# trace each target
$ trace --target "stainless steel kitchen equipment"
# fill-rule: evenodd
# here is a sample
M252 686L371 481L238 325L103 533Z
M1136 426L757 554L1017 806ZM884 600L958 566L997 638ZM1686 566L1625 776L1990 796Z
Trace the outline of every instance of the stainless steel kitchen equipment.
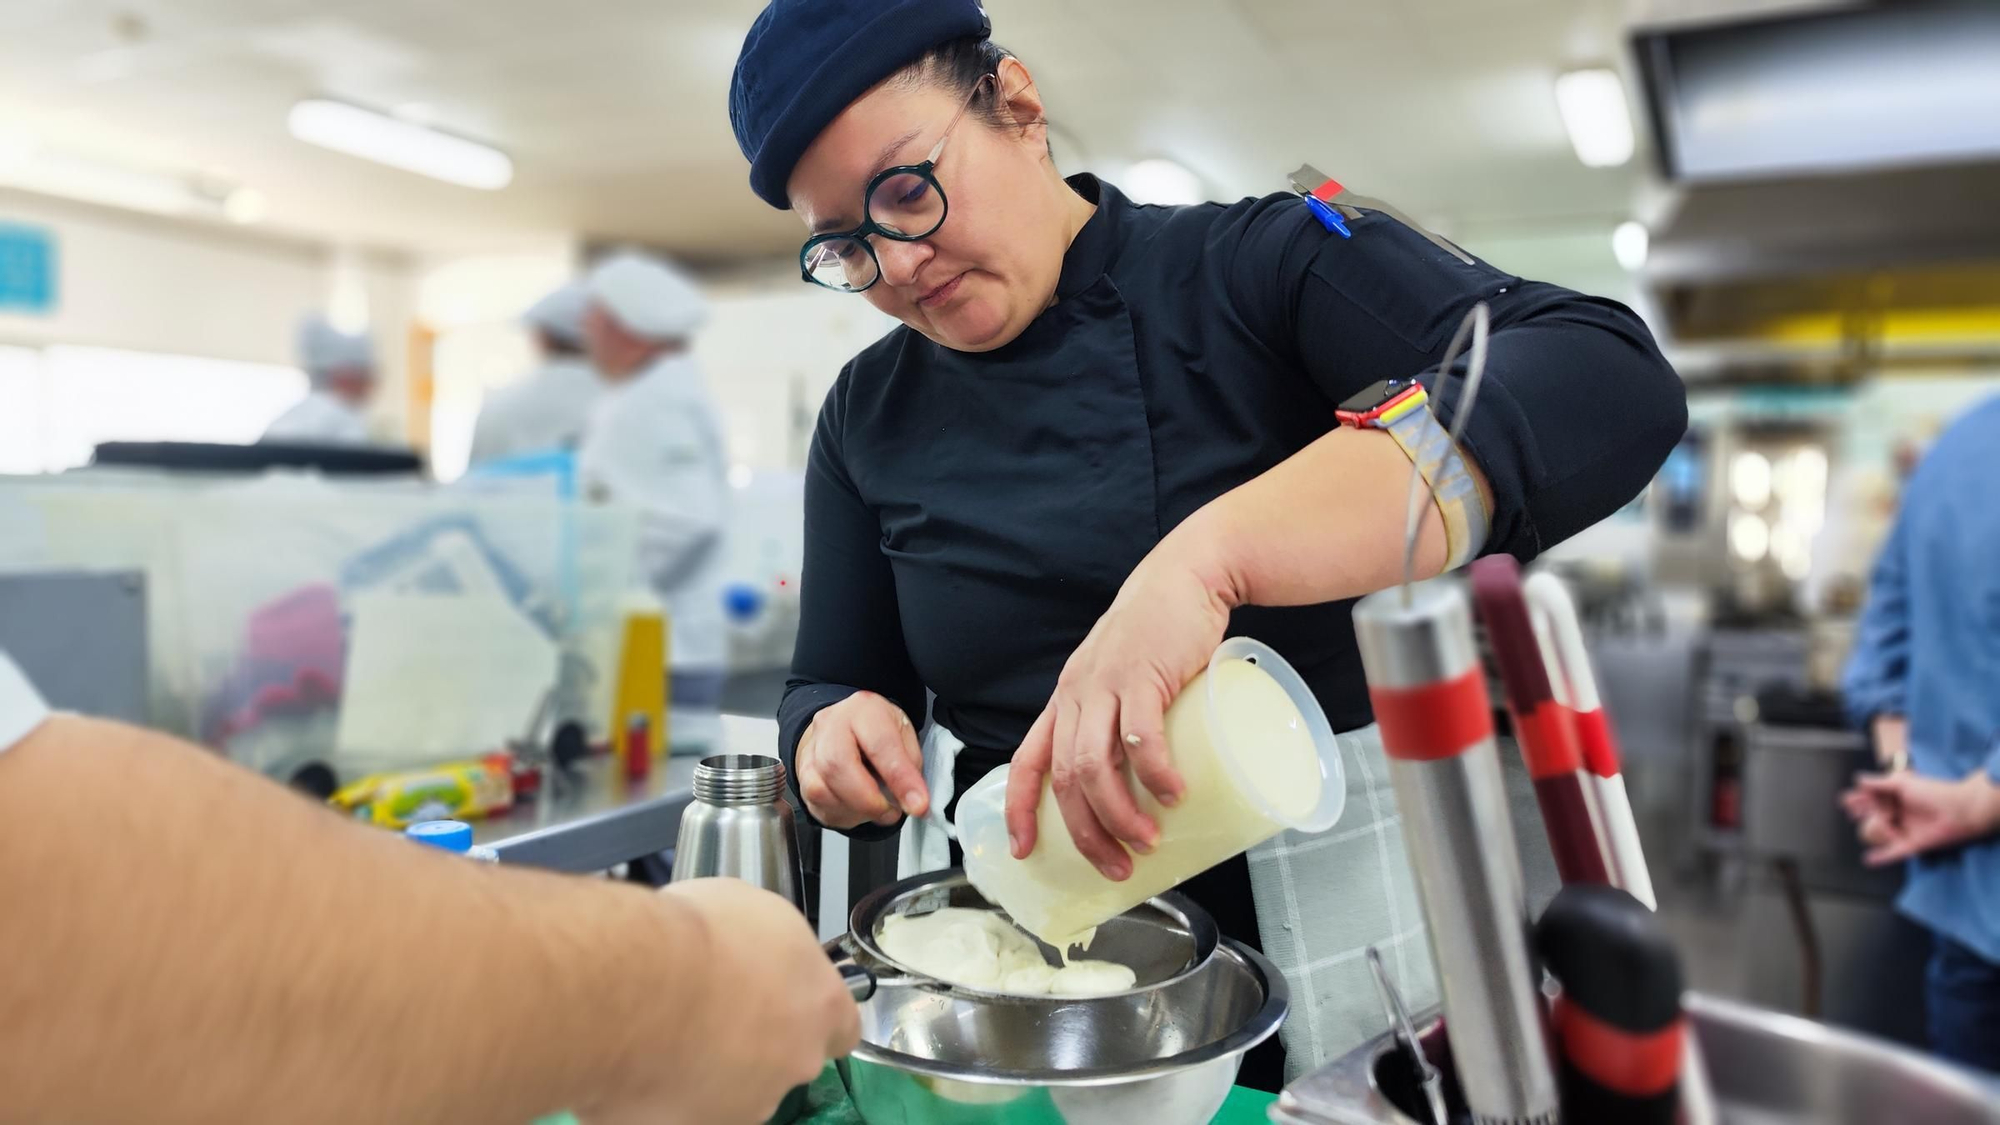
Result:
M1721 1125L1876 1125L1917 1121L1928 1125L2000 1125L2000 1084L1884 1041L1778 1013L1691 992L1683 998L1714 1086ZM1385 1035L1290 1085L1273 1108L1272 1120L1283 1125L1416 1125L1419 1118L1391 1101L1377 1077L1383 1061L1397 1054L1393 1036ZM1427 1044L1442 1038L1425 1035Z
M1463 589L1451 580L1435 580L1373 594L1356 604L1353 620L1436 963L1447 1020L1454 1033L1456 1070L1476 1122L1552 1122L1558 1119L1558 1097L1538 968L1530 954L1525 893L1492 726L1492 711L1471 629L1471 612Z
M783 896L803 908L799 848L793 812L784 795L786 770L778 759L760 755L729 754L705 758L695 766L692 801L682 813L671 881L717 876L734 877Z
M882 988L861 1003L862 1043L838 1068L857 1111L868 1125L996 1125L1029 1120L1073 1125L1204 1125L1214 1117L1235 1081L1243 1054L1278 1031L1290 999L1284 980L1264 957L1230 940L1200 940L1192 930L1214 933L1212 919L1177 896L1162 896L1102 927L1090 955L1131 963L1145 984L1117 995L1088 998L1024 997L985 993L909 976L884 975ZM850 933L829 944L829 952L854 952L888 914L951 905L991 909L956 870L907 879L856 904ZM1205 944L1208 953L1188 963Z
M1761 857L1789 857L1811 867L1830 866L1833 872L1814 870L1816 875L1861 871L1861 848L1852 823L1841 811L1838 798L1858 773L1878 769L1867 737L1851 729L1758 722L1745 725L1742 832L1742 848Z

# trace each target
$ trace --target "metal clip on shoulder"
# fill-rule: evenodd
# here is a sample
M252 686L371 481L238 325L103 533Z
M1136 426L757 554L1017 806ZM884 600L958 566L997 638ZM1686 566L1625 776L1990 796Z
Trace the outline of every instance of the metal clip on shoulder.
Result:
M1387 215L1468 266L1476 260L1461 248L1430 231L1385 201L1355 193L1309 164L1303 164L1288 177L1293 191L1305 198L1308 208L1327 229L1346 238L1353 237L1347 221L1359 217L1364 209Z

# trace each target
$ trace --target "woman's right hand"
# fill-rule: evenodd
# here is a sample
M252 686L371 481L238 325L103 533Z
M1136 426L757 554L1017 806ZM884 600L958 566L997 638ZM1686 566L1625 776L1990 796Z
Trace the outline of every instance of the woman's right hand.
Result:
M868 822L890 827L905 814L921 817L928 811L928 791L922 775L922 754L913 725L900 707L877 693L861 691L820 711L802 735L794 761L794 772L808 811L822 825L842 831ZM898 795L893 802L886 793Z

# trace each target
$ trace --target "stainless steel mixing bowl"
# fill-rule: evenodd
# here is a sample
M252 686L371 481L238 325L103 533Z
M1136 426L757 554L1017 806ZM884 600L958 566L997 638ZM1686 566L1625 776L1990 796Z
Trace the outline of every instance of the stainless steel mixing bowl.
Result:
M1226 938L1192 969L1166 972L1163 982L1112 996L1080 999L1005 996L887 976L873 997L861 1003L862 1044L838 1067L855 1107L867 1125L1008 1125L1026 1121L1090 1125L1207 1125L1227 1097L1244 1053L1276 1032L1288 1009L1288 989L1270 961ZM956 872L925 878L957 905L981 905ZM1164 908L1212 924L1197 908L1154 900L1147 907ZM834 944L853 948L851 934ZM1110 952L1093 944L1093 957Z

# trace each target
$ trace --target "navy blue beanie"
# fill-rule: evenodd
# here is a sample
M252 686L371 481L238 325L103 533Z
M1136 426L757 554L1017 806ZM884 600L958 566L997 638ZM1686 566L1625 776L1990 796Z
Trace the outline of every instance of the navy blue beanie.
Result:
M739 147L751 162L750 184L758 196L780 210L790 209L786 186L795 165L820 132L861 94L942 43L965 36L990 34L990 24L978 0L773 0L753 23L735 65L728 107Z

